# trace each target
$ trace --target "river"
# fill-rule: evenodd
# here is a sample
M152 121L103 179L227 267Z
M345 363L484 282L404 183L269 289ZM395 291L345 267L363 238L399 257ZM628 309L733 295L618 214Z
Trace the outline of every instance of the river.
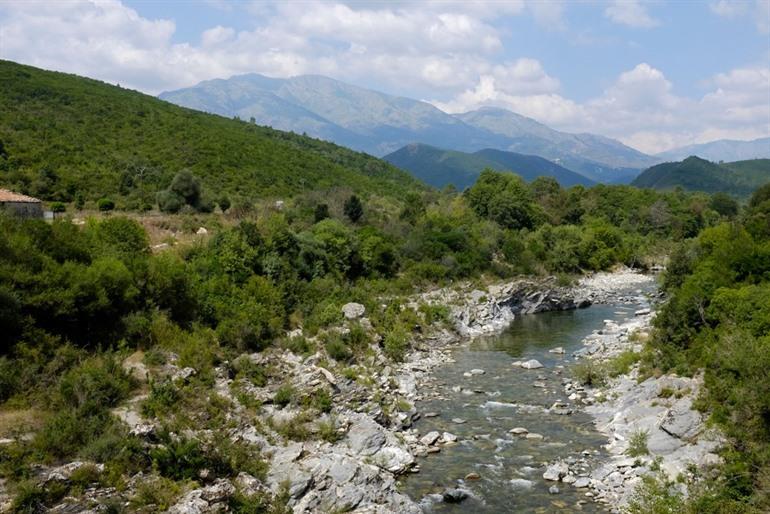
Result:
M633 301L609 305L596 305L585 309L518 316L507 330L499 335L478 339L455 350L452 362L435 369L432 381L422 391L424 395L433 397L418 403L417 407L421 413L436 413L435 417L424 416L414 425L422 435L434 430L456 434L461 442L419 459L420 472L402 479L401 490L420 503L426 512L449 513L603 512L605 508L587 500L586 489L577 489L567 484L547 481L542 478L546 463L559 459L568 459L587 473L592 462L603 457L602 446L607 440L593 428L592 418L571 405L572 414L558 414L549 409L557 401L569 404L561 382L574 360L572 353L582 347L581 340L593 331L601 328L605 319L620 321L633 316L636 309L647 306L646 298L632 291ZM441 502L441 492L454 486L469 491L470 497L457 504ZM535 359L543 364L543 368L527 370L514 366L513 362ZM530 439L509 433L513 427L524 427L531 433L541 434L543 439ZM550 353L556 347L563 347L565 354ZM479 479L464 479L470 473L478 473ZM471 370L484 370L483 374L468 375ZM558 493L548 490L554 486L560 489Z

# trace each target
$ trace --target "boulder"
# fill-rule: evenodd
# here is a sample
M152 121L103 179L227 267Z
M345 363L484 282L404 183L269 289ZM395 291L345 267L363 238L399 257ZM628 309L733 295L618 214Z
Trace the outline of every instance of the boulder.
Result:
M420 441L424 446L430 446L436 443L441 436L438 431L431 431L421 438Z
M560 461L555 463L548 466L546 470L543 474L543 479L551 481L558 481L565 477L569 471L568 465L564 461Z
M543 365L538 361L534 359L533 359L526 361L521 364L521 367L525 369L538 369L543 367Z
M357 319L363 316L365 312L365 307L361 304L353 302L345 304L342 308L342 311L345 317L350 320Z
M672 436L685 441L692 441L704 428L701 414L692 409L692 402L689 398L685 398L676 402L669 410L666 414L660 425L661 429Z
M443 501L447 503L459 503L468 498L468 494L465 490L458 488L447 488L442 494Z

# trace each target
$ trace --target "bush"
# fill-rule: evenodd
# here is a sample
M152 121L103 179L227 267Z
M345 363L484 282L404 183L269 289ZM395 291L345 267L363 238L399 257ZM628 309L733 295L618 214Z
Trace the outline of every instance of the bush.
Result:
M363 214L363 208L362 204L360 200L356 195L352 195L345 201L344 206L344 214L349 218L351 222L356 223L362 218Z
M592 360L588 359L582 359L572 367L572 375L580 384L592 387L598 387L604 385L607 380L607 370L601 365L596 363Z
M64 203L60 202L54 202L50 204L50 208L52 212L57 213L62 213L66 211L66 206Z
M204 454L198 441L190 439L178 438L167 440L163 445L150 449L150 456L154 466L162 476L176 480L191 480L197 478L199 471L208 467L209 463Z
M325 338L326 339L325 346L326 351L329 356L336 361L341 362L347 362L353 359L353 353L347 345L339 335L336 334L332 335L326 335Z
M649 454L649 451L647 446L649 438L649 430L640 430L631 434L629 441L629 445L625 453L631 457L638 457Z
M384 341L384 353L393 360L398 362L403 361L408 344L408 336L405 330L400 327L396 327L386 334Z
M295 391L293 387L289 384L284 384L277 390L274 396L273 401L275 404L284 407L291 403L293 400L295 395Z
M97 201L97 207L99 211L105 212L112 211L115 207L115 202L110 199L106 198L102 198Z

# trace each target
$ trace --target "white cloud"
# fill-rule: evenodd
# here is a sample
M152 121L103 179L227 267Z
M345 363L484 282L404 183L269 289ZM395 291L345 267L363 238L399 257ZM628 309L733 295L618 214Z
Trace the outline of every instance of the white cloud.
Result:
M770 0L754 0L754 2L747 0L719 0L710 4L711 11L718 16L730 19L735 19L745 17L749 17L753 18L757 30L762 34L770 34Z
M712 89L698 100L674 95L672 84L661 71L647 63L641 63L630 70L623 72L602 94L580 104L558 94L557 88L549 89L547 80L541 81L542 88L538 90L505 91L500 85L499 76L483 74L475 86L464 91L448 102L432 102L446 112L464 112L484 106L498 106L532 117L558 129L579 132L592 132L616 138L629 145L649 153L655 153L679 146L710 141L718 138L751 139L770 135L770 67L752 67L736 69L713 76L705 83ZM538 76L549 77L536 60L520 67L538 71Z
M490 105L504 107L564 130L593 132L615 137L646 151L659 151L676 145L701 142L710 137L757 137L770 134L770 72L766 66L744 66L706 79L707 93L696 99L677 96L669 79L653 65L643 62L620 74L604 91L589 100L578 102L565 96L558 81L536 58L503 58L501 19L505 16L532 16L538 23L555 29L566 28L565 2L510 1L506 2L404 1L329 1L225 3L209 0L215 7L238 9L255 24L246 31L216 24L201 32L199 41L174 42L176 26L173 20L145 18L118 0L83 0L40 2L0 2L0 57L37 66L86 75L152 93L192 85L203 80L254 71L278 78L313 72L356 83L376 84L375 88L399 92L431 90L437 106L453 113ZM638 1L601 4L606 16L615 22L636 27L652 27L658 23ZM760 28L767 25L770 0L736 3L723 0L712 4L710 9L719 16L739 18L753 15Z
M637 28L649 28L657 26L661 23L647 13L646 7L636 0L614 0L605 10L604 15L613 22Z

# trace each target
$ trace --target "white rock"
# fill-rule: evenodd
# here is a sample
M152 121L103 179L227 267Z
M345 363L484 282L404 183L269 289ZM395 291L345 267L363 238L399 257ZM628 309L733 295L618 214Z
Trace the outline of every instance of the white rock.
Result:
M438 431L431 431L421 438L420 441L424 446L430 446L436 443L441 436Z
M526 361L521 364L521 367L525 369L538 369L543 367L543 365L538 361L534 359L533 359Z
M196 232L197 235L206 235L208 234L208 230L204 227L199 227L199 228Z
M515 435L523 435L529 433L528 429L521 427L516 427L512 429L509 432Z
M363 316L365 312L365 307L361 304L352 302L346 304L342 307L342 311L344 315L347 319L355 319L359 318Z

